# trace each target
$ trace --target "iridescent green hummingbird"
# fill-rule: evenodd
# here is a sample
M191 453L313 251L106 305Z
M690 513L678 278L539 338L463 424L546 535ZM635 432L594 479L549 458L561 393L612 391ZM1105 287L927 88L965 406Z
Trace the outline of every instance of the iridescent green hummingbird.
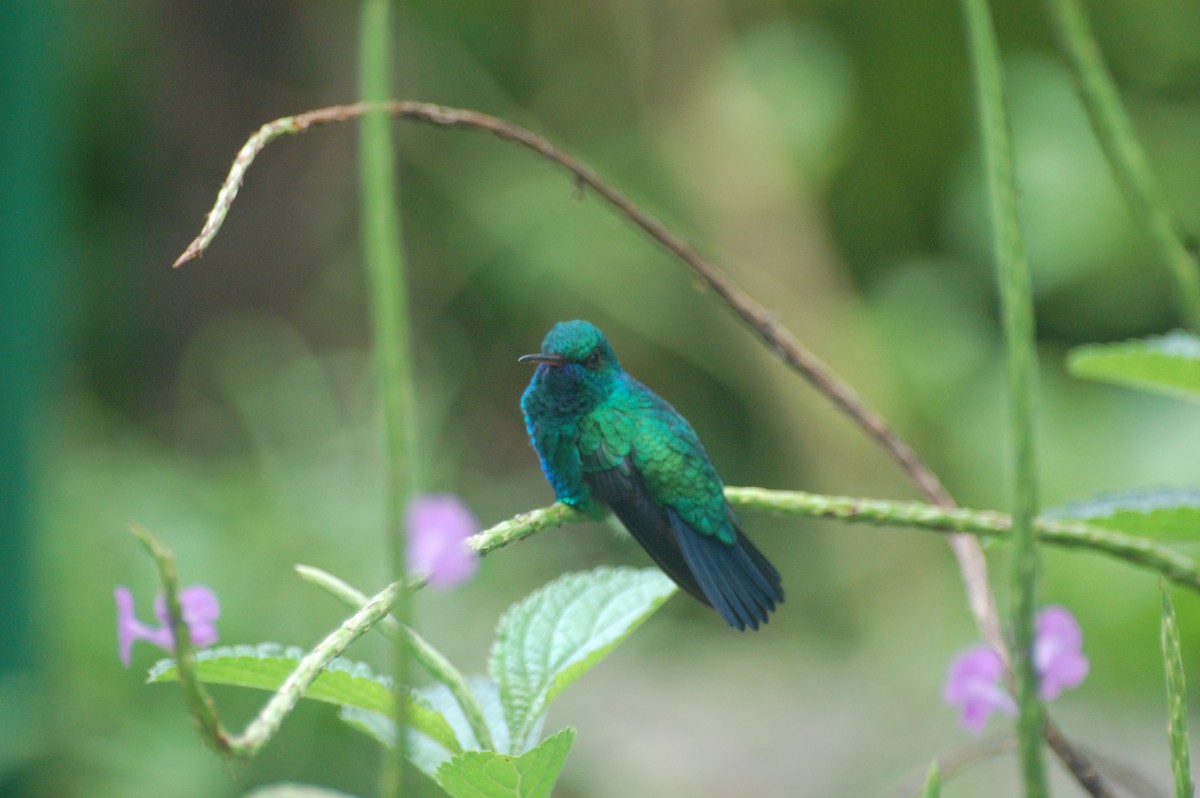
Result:
M736 629L757 628L783 599L780 575L741 531L735 513L724 498L722 482L693 428L671 405L624 371L603 333L588 321L577 320L557 323L544 338L540 352L518 358L539 365L521 401L527 428L545 474L560 501L586 512L596 512L598 502L611 510L662 570L684 590L713 608Z

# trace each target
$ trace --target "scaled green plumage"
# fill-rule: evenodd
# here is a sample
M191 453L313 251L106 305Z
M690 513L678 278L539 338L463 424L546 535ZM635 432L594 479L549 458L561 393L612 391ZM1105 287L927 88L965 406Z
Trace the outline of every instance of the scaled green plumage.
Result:
M732 627L757 629L783 599L780 575L743 534L723 494L723 484L694 430L667 402L625 372L603 334L591 323L577 320L557 324L544 338L540 352L520 359L538 363L538 368L521 402L531 440L559 500L588 512L600 505L608 506L665 572L690 594L714 607Z

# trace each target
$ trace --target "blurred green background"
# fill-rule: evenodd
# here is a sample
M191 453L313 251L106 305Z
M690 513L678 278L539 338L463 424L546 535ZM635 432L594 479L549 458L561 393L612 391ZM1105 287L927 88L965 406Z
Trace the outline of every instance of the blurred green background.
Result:
M355 99L354 3L9 2L0 7L0 386L0 794L19 796L234 796L275 779L304 780L365 795L375 790L377 751L324 707L303 707L257 760L226 766L200 744L175 689L140 684L156 653L140 646L128 671L117 660L112 587L131 585L147 618L155 584L151 563L125 531L134 519L156 530L177 552L184 582L209 584L223 600L222 641L311 645L342 618L342 608L293 576L293 563L318 564L371 592L385 583L379 440L359 253L354 128L344 125L277 142L260 157L210 254L178 272L169 265L196 232L236 151L252 129L277 116ZM1003 371L959 4L865 0L580 0L570 3L417 0L396 9L396 96L475 108L526 124L575 154L707 252L907 435L964 505L1005 509ZM542 161L486 136L396 124L427 488L460 492L486 525L552 500L524 434L517 401L530 372L516 363L554 321L584 316L604 327L628 369L672 401L695 425L728 483L914 499L900 473L822 398L791 374L678 265ZM976 640L949 549L931 534L748 516L745 525L783 572L788 601L763 633L735 635L699 604L678 597L554 707L548 728L579 727L559 796L898 796L934 756L973 742L938 696L949 657ZM1164 273L1127 218L1036 2L996 4L1008 75L1042 358L1041 442L1045 504L1119 487L1196 484L1200 408L1069 379L1061 364L1068 347L1165 331L1178 325ZM1170 782L1154 577L1084 553L1045 552L1044 600L1068 604L1084 626L1091 679L1052 707L1064 730L1098 758L1138 771L1163 795ZM1200 7L1194 0L1091 0L1086 7L1157 172L1186 231L1200 231ZM421 593L415 612L427 635L466 671L482 670L494 622L507 605L563 571L648 560L635 546L594 525L548 533L487 559L476 581L451 593ZM1017 766L1005 755L952 782L948 796L1013 795ZM1200 600L1177 593L1191 684L1200 684ZM218 690L229 725L240 729L265 696ZM368 639L350 655L382 664L386 648ZM1007 574L1004 547L994 548L993 572ZM1056 771L1059 794L1078 794Z

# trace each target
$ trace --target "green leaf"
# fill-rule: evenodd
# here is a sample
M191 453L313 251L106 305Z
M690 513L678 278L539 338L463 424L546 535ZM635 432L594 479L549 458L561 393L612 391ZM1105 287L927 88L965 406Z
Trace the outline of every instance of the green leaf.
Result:
M394 745L395 735L395 724L393 719L389 716L352 706L343 706L339 711L338 717L356 730L372 738L386 748L390 748Z
M567 728L518 757L489 752L477 751L463 753L446 762L437 770L437 781L452 798L549 798L575 737L575 729Z
M1175 331L1164 336L1130 341L1116 344L1082 346L1071 351L1067 358L1068 371L1076 376L1124 385L1200 402L1200 337L1187 332Z
M566 574L511 607L501 619L489 662L490 673L500 687L500 697L511 736L510 753L524 752L536 737L535 730L553 697L597 663L675 592L676 587L660 570L604 567L588 572Z
M501 701L499 685L492 678L483 676L467 677L467 686L479 704L497 750L508 750L510 741L508 728ZM442 683L417 689L417 693L426 704L444 715L461 742L464 750L484 750L484 746L477 740L458 702L450 690Z
M286 647L271 642L256 646L244 645L213 648L196 653L196 674L200 682L277 691L307 653L298 647ZM304 697L344 707L353 707L386 716L392 713L392 687L389 678L374 675L366 664L347 661L339 658L330 663L304 693ZM462 750L445 716L418 700L410 700L408 720L411 725L454 753ZM178 680L178 673L174 660L165 658L151 668L146 682L157 683Z
M441 714L449 724L463 750L482 750L456 699L444 685L437 684L415 690L418 702ZM482 709L494 742L502 750L509 750L509 734L499 695L499 687L492 679L485 677L472 677L467 679L468 687L475 696ZM424 772L434 778L439 767L460 750L451 749L417 729L410 728L408 755L411 761ZM389 748L394 744L396 726L390 717L352 707L344 707L338 717Z
M924 798L940 798L941 792L941 780L940 773L937 761L933 760L929 769L922 794Z
M1168 730L1176 798L1191 798L1194 794L1189 759L1186 717L1187 713L1185 678L1176 617L1166 586L1160 585L1162 610L1161 627L1161 640L1166 673L1168 708Z
M308 652L294 646L285 648L279 644L265 643L257 646L243 645L220 647L198 652L196 656L197 675L201 682L276 691ZM391 688L388 679L374 675L367 665L338 659L333 661L306 691L304 697L338 705L349 705L384 713L391 713ZM178 674L174 659L164 659L155 664L148 674L147 683L177 681Z
M1138 489L1104 494L1070 503L1061 507L1048 510L1042 516L1047 519L1071 519L1145 538L1173 541L1200 541L1200 488L1176 488Z
M460 751L451 751L443 744L420 732L409 721L409 745L406 751L406 755L410 762L429 777L435 780L438 768ZM395 738L395 722L392 717L354 707L346 706L339 711L339 718L356 730L367 735L387 749L393 749Z

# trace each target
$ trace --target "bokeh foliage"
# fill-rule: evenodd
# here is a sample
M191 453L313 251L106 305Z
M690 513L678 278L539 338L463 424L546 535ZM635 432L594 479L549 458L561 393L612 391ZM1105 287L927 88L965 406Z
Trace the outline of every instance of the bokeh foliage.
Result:
M313 644L342 614L291 573L293 562L315 562L365 587L383 584L382 489L357 233L353 130L335 127L274 145L257 164L221 237L204 260L176 273L168 265L195 232L234 153L251 129L280 115L354 98L354 12L340 4L125 2L36 4L62 23L51 27L17 2L1 13L45 48L0 48L24 66L1 71L25 126L1 133L5 155L5 216L4 315L6 429L18 442L3 451L14 555L1 565L28 628L4 637L12 662L38 662L2 676L0 705L30 722L0 735L0 783L38 795L232 795L283 776L366 794L373 788L375 751L320 708L306 707L260 759L229 771L198 746L173 690L140 685L145 650L126 673L115 657L111 587L128 582L149 606L153 575L123 530L134 519L158 530L177 551L186 582L205 581L223 598L222 640ZM961 22L957 3L592 1L571 3L411 2L397 10L395 83L399 96L477 108L519 121L566 147L697 243L851 381L913 441L964 505L1007 508L1001 347ZM486 137L397 125L426 481L463 494L486 524L550 500L516 410L528 372L515 363L556 319L587 317L605 328L627 367L690 417L729 483L906 498L913 495L892 465L765 351L678 266L540 161ZM580 730L562 788L573 795L884 794L907 776L921 782L930 753L964 740L937 696L948 655L975 640L951 559L940 540L917 534L748 516L748 526L785 575L788 602L764 635L735 637L700 608L677 598L553 711ZM1077 344L1161 333L1177 325L1169 282L1127 216L1036 2L997 5L1040 334L1042 495L1047 504L1115 488L1196 483L1197 408L1069 377L1063 355ZM1154 579L1087 554L1046 552L1043 595L1079 616L1095 668L1086 688L1056 704L1055 716L1086 743L1167 780ZM1200 231L1200 11L1192 1L1086 4L1138 130L1185 230ZM606 562L644 563L634 547L597 527L571 527L499 553L460 592L419 596L416 619L438 646L459 661L481 662L499 609L560 573ZM1004 760L954 783L955 794L1007 795L1014 768ZM1195 685L1196 603L1176 598L1187 675ZM234 714L256 707L254 697L218 693ZM365 640L355 658L382 657L384 645Z

